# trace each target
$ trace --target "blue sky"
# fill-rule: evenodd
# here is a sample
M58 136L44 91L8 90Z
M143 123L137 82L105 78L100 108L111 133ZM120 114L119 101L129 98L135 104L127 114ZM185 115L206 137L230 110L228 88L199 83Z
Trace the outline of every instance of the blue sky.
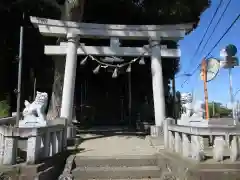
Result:
M219 39L235 18L238 16L240 4L240 0L232 0L224 16L219 24L217 29L210 40L202 54L198 54L201 52L201 47L199 52L195 58L190 62L197 47L200 42L207 27L220 1L221 0L212 0L211 7L206 10L201 16L201 19L198 27L194 31L179 42L180 47L181 51L181 69L177 76L182 74L186 71L187 72L192 72L197 66L201 61L202 58L206 55ZM224 69L221 69L217 77L212 81L208 83L208 90L209 100L212 101L212 100L220 102L224 104L228 103L230 100L229 91L229 87L228 70ZM197 99L203 100L204 96L203 89L203 83L200 79L199 72L198 70L183 87L181 86L184 81L187 77L180 77L176 78L176 85L177 89L181 92L191 92L194 90ZM220 50L229 44L234 44L238 49L238 57L240 57L240 20L235 23L235 24L229 32L213 51L212 51L211 55L217 58L220 58ZM223 3L216 16L201 46L203 46L208 37L212 31L214 26L223 12L228 0L223 0ZM240 84L238 78L240 78L240 67L232 69L233 79L233 90L234 92L240 89ZM235 98L240 100L240 91Z

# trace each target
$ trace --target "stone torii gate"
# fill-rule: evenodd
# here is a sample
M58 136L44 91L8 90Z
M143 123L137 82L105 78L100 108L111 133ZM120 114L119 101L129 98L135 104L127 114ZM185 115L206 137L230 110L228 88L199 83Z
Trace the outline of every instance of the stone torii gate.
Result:
M177 41L183 38L188 31L192 30L193 24L163 25L159 26L153 25L117 25L103 24L81 23L66 21L48 19L35 17L31 17L31 21L39 30L41 34L45 36L66 37L68 41L59 45L45 45L45 55L66 55L66 59L61 110L61 117L67 118L70 123L72 119L74 92L77 61L77 55L111 56L146 56L151 58L152 83L154 104L155 126L154 131L157 132L161 129L165 116L165 101L161 57L167 57L176 58L180 57L180 50L176 49L169 49L165 46L160 45L160 40L172 40ZM136 40L148 40L149 42L150 51L146 52L146 47L119 47L119 39ZM83 44L79 43L81 37L88 38L101 38L110 39L110 46L86 46Z

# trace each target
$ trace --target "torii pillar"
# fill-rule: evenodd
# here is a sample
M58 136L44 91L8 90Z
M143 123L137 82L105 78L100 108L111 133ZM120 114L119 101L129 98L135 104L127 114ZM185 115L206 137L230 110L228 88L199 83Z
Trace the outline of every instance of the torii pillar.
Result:
M155 125L151 127L151 136L156 137L163 135L163 125L165 117L165 105L164 86L163 80L162 63L161 56L160 45L159 41L150 41L151 53L151 65L152 79L153 97L154 105L154 109Z
M68 33L70 34L67 34L67 41L68 39L67 46L67 50L65 68L64 78L63 89L62 97L61 110L60 117L65 118L68 120L68 129L67 138L69 138L73 137L75 133L74 134L72 123L73 106L74 100L75 80L76 76L77 60L77 50L79 39L77 35Z

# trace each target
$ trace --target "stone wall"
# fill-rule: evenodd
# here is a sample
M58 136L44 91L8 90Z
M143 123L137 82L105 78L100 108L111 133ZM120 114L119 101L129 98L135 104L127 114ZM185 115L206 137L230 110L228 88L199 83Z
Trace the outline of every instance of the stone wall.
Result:
M237 180L240 176L240 164L239 162L233 163L226 162L218 163L210 161L211 160L201 163L197 163L191 160L184 159L180 157L176 154L166 152L162 152L158 154L158 165L161 169L161 180L167 179L175 180L173 179L184 180L210 180L214 179L221 180Z
M66 160L70 153L71 152L66 152L64 153L58 154L53 157L42 162L37 164L31 165L26 165L25 163L6 167L2 168L0 168L0 179L3 178L11 178L11 180L56 180L63 170L65 163Z

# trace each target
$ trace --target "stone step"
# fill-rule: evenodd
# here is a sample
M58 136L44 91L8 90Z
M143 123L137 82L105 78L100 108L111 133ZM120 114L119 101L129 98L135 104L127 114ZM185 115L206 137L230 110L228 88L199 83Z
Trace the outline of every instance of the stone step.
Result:
M72 173L75 179L87 180L88 179L145 179L160 178L161 173L159 167L155 166L143 166L139 167L89 167L85 168L79 167L73 170Z
M128 155L127 156L111 157L105 157L103 156L99 157L93 156L95 157L89 156L77 156L75 159L76 168L77 167L104 167L102 166L109 167L130 167L149 166L153 166L157 165L157 159L155 155L130 155L132 156Z

